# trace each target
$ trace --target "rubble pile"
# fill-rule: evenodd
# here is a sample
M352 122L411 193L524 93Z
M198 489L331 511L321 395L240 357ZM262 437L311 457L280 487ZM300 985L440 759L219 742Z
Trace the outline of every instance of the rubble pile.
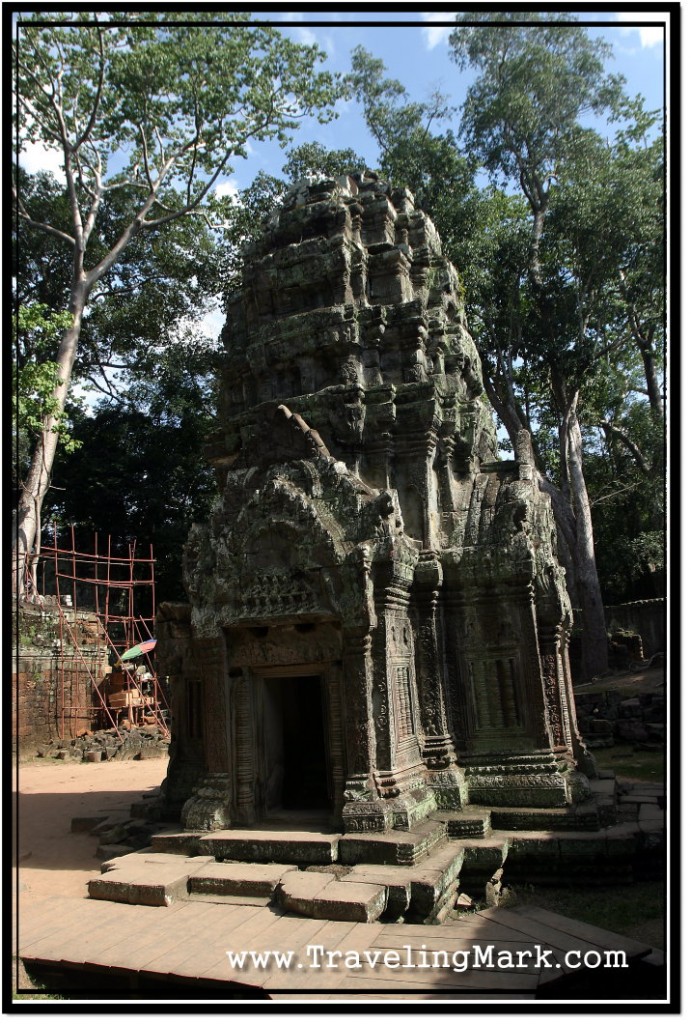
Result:
M55 739L39 745L36 751L38 756L62 760L97 762L107 760L137 760L151 758L168 757L169 737L158 725L145 725L137 727L93 731L86 730L79 736L73 739Z
M582 733L591 749L603 748L619 743L632 743L636 749L658 749L665 741L666 704L664 693L640 693L635 696L628 697L614 689L596 693L576 693L576 704L578 719Z

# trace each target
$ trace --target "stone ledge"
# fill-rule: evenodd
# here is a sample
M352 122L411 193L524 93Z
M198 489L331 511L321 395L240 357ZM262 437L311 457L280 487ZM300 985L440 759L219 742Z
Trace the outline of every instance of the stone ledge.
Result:
M248 830L224 830L203 835L199 841L200 852L214 856L218 860L233 860L246 862L299 864L303 863L328 864L337 862L340 835L334 834L321 834L313 832L288 832L284 833Z

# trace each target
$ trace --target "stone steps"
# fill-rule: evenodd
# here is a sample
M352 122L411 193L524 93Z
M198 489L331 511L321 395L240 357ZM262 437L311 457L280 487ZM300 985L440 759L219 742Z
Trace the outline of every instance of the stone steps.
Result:
M341 837L337 847L341 862L350 865L361 863L415 865L430 854L447 836L446 827L442 821L429 820L422 823L413 831L403 831L395 830L379 833L349 833Z
M205 895L263 897L272 897L284 876L297 870L294 865L217 862L209 857L204 859L208 862L189 877L189 891L192 896Z
M298 872L286 875L281 881L276 892L278 904L287 910L307 917L328 920L343 920L368 923L378 920L386 908L387 900L387 886L371 882L353 881L347 876L338 880L336 875L329 872Z
M462 811L439 811L411 831L335 834L322 827L304 825L300 832L281 826L261 830L233 829L206 833L166 829L154 835L150 849L115 857L103 865L103 875L89 883L90 897L162 907L178 899L237 903L272 902L290 913L317 918L361 922L384 920L429 923L442 921L455 905L459 889L484 894L489 881L545 883L564 881L589 884L634 880L634 871L655 870L664 826L662 786L632 787L621 807L632 809L634 817L607 828L591 828L602 803L615 799L615 779L597 779L593 800L579 808L467 808Z
M421 836L408 833L358 837L349 836L281 835L265 839L260 832L239 837L240 846L229 845L228 833L214 833L198 841L207 853L162 852L152 849L114 858L103 866L104 874L88 883L90 897L162 907L180 899L249 901L270 900L292 913L318 918L369 922L380 918L429 923L442 921L454 904L460 888L481 892L501 868L505 882L553 882L563 880L593 883L633 879L632 866L648 836L637 823L628 823L597 832L514 831L461 839L448 839L432 828L421 837L432 844L429 852L415 860L413 854L420 849ZM243 853L244 860L223 859L233 852ZM313 850L312 868L305 869L309 850ZM269 859L278 852L284 855L279 862Z

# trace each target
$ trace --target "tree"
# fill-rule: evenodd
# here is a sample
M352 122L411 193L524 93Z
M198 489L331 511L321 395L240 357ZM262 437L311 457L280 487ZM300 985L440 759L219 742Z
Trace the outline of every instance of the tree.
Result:
M158 600L183 600L181 565L182 551L190 526L208 516L217 489L213 472L202 456L202 449L215 420L213 386L218 357L217 350L192 338L168 347L140 366L140 372L117 405L105 399L88 415L76 414L72 430L80 450L65 453L54 468L53 486L45 498L44 513L59 531L74 525L77 542L89 551L94 531L108 534L117 548L133 538L152 543L156 560L156 586Z
M514 184L525 195L532 222L527 272L531 286L535 326L531 354L542 362L549 376L551 399L559 414L562 488L573 516L574 568L585 637L583 667L586 678L604 672L608 664L608 640L596 562L590 503L583 468L583 441L578 409L584 372L591 364L593 341L588 310L577 308L579 285L574 278L548 281L544 261L544 236L552 189L584 137L583 116L616 112L622 104L621 80L606 74L603 67L609 48L599 40L592 41L583 27L565 24L565 16L532 14L526 26L523 12L500 16L514 25L496 25L499 16L491 11L472 16L480 25L458 25L450 39L452 54L461 69L472 67L479 75L470 88L463 107L462 130L467 144L479 155L489 172ZM556 514L563 508L555 501Z
M313 175L328 177L337 177L368 169L366 161L350 148L334 150L328 150L323 144L316 142L302 144L288 151L288 160L282 169L282 173L293 183Z
M380 172L395 185L407 187L415 194L417 205L433 216L445 249L460 255L474 229L476 203L478 194L474 184L474 164L461 153L450 130L442 128L452 113L445 96L436 90L425 102L412 102L402 84L395 80L386 78L384 64L360 46L352 52L352 69L346 80L357 99L362 103L365 120L370 131L380 147ZM466 261L462 257L457 264L462 274Z
M20 174L14 179L18 215L27 227L50 236L65 245L71 260L68 309L72 322L61 338L55 358L59 376L53 395L53 410L46 415L19 501L15 551L14 585L21 593L24 561L38 541L41 508L51 476L57 441L53 428L64 407L78 352L85 311L96 285L116 271L126 251L139 238L151 243L190 214L204 215L206 202L220 176L232 171L231 160L245 155L249 141L275 137L284 144L302 116L316 111L320 119L332 116L324 110L335 94L331 77L314 66L322 57L315 48L293 44L271 27L255 23L241 24L240 14L217 13L213 28L203 24L202 16L168 12L93 19L90 14L52 16L49 23L36 14L20 20L14 56L19 146L37 142L59 151L64 173L68 225L37 219L22 193ZM104 251L94 244L106 207L106 197L119 192L126 212Z

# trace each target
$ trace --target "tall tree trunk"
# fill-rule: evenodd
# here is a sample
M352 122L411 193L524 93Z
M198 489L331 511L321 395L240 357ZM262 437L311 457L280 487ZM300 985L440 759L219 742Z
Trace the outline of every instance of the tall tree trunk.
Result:
M662 398L660 392L654 350L651 341L638 334L636 340L642 360L646 382L646 386L650 408L655 415L662 419L664 411Z
M576 391L564 413L560 429L563 462L575 524L575 553L574 566L582 618L582 673L585 680L601 674L608 670L608 636L596 563L591 511L582 462L582 437L577 413L578 393Z
M13 566L13 589L18 596L23 597L26 592L25 572L31 569L40 549L41 512L44 499L50 484L53 464L58 443L58 429L59 418L65 407L80 335L83 314L88 295L88 290L84 281L80 281L74 287L71 294L70 309L73 321L63 336L57 353L58 383L53 393L55 411L45 418L42 431L36 443L30 465L18 504L15 534L13 540L14 551Z

